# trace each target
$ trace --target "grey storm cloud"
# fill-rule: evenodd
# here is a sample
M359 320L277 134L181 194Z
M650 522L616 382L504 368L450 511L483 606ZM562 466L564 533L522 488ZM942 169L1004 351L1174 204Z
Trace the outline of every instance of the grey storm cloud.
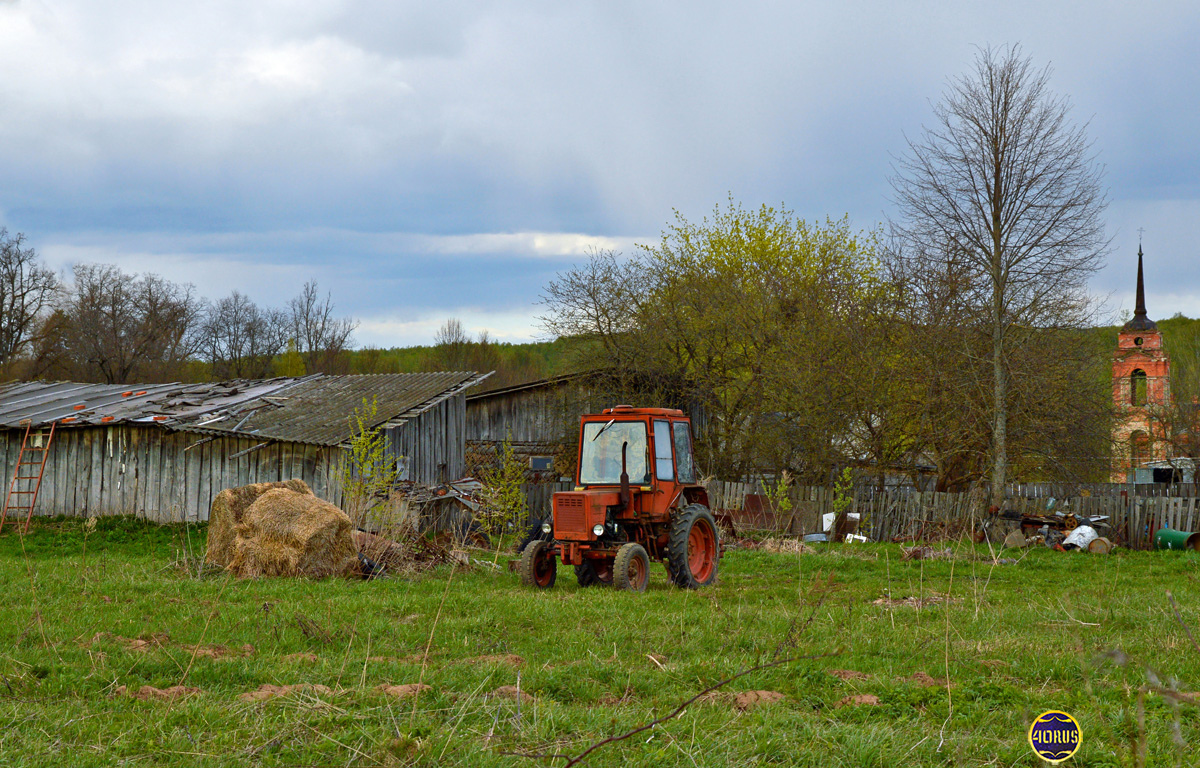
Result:
M194 282L211 296L239 289L263 301L282 301L311 276L323 281L340 305L365 320L361 341L379 344L427 341L439 321L452 313L510 339L535 335L536 298L547 280L592 246L625 249L654 238L676 210L697 219L731 194L749 204L783 204L809 219L850 214L856 227L870 228L887 217L892 161L921 127L948 79L968 69L977 46L1019 42L1036 61L1053 65L1053 88L1070 96L1108 171L1114 256L1093 284L1117 309L1129 303L1129 264L1144 226L1152 309L1157 275L1162 311L1200 314L1200 276L1188 223L1200 212L1196 39L1200 16L1193 4L861 2L830 4L729 3L373 2L152 3L25 0L0 5L0 223L25 233L54 264L101 259Z

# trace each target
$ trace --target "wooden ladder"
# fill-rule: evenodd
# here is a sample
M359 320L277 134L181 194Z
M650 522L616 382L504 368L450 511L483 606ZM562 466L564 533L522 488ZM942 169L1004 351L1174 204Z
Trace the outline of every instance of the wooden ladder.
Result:
M26 519L22 533L27 533L40 488L50 445L53 439L56 424L52 421L48 433L42 428L33 433L32 423L26 422L26 430L3 509L0 513L0 531L2 531L9 512L27 511ZM23 474L22 468L37 468L29 470ZM35 438L36 445L30 443L31 437Z

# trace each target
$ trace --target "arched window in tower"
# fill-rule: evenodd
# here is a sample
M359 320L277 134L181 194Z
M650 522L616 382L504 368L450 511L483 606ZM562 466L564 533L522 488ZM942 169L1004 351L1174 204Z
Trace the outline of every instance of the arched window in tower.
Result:
M1134 369L1130 376L1130 401L1132 406L1142 406L1146 404L1147 394L1147 377L1145 371L1141 369Z
M1150 449L1149 438L1146 432L1139 430L1131 432L1129 439L1130 447L1131 466L1136 468L1146 461L1150 458Z

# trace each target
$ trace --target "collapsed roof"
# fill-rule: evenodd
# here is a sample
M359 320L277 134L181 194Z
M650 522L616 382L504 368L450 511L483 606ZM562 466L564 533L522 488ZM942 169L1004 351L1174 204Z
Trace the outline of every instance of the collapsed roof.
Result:
M481 382L491 373L459 372L332 376L319 374L304 377L230 381L198 384L112 385L65 382L12 382L0 385L0 428L44 427L57 422L58 428L135 423L154 424L173 430L222 434L330 446L345 443L353 434L350 417L367 402L373 401L378 411L367 423L371 427L399 425Z

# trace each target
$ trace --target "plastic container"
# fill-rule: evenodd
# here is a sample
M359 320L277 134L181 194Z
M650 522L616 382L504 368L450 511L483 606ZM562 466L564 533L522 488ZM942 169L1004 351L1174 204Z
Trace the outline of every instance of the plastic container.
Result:
M1161 549L1176 550L1189 549L1200 551L1200 532L1184 532L1166 528L1162 528L1155 533L1153 545L1155 549Z

